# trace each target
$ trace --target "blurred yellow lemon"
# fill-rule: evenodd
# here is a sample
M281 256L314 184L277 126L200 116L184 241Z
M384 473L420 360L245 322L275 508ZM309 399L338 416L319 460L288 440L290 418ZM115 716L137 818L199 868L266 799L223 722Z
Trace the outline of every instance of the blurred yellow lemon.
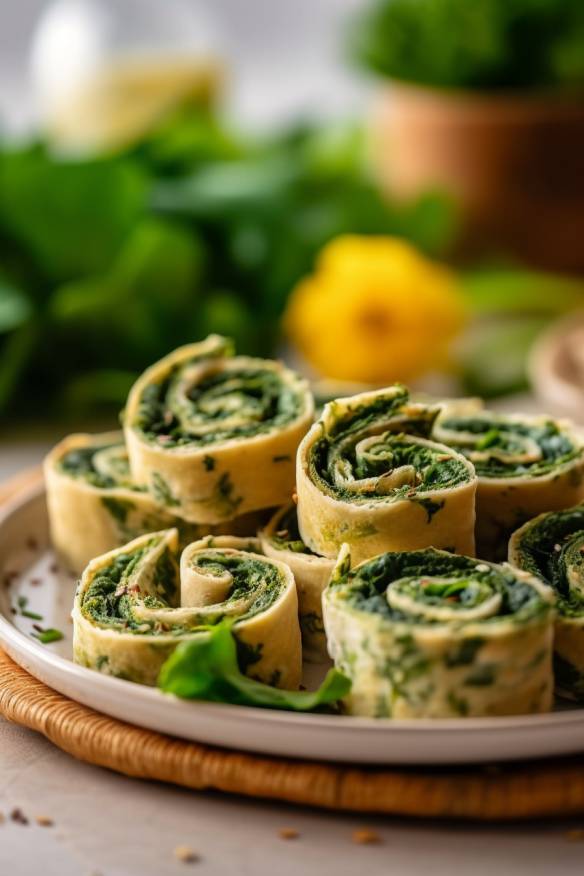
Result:
M390 237L346 235L333 240L321 252L314 273L301 281L292 292L284 319L285 331L310 364L321 374L335 379L377 384L411 380L432 369L444 367L448 361L448 350L453 339L463 326L465 319L464 301L455 274L446 267L428 259L406 241Z

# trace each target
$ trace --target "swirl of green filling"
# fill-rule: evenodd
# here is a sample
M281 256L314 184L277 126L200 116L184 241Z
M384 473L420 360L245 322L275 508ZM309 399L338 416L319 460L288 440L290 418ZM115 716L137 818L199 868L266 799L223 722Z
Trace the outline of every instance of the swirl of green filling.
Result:
M421 493L454 487L469 478L468 468L461 459L424 439L406 434L384 433L363 438L350 436L335 443L323 439L315 449L310 462L310 470L315 482L319 483L324 492L339 499L360 503L378 500L383 502L398 501L415 493Z
M196 534L196 528L181 521L168 509L157 502L145 489L134 482L130 473L128 458L121 433L114 432L99 435L77 434L69 436L57 445L46 458L44 467L50 525L53 545L70 569L79 573L91 559L144 533L172 526L178 526L184 539L189 542Z
M205 341L180 348L147 370L131 390L125 412L125 430L132 472L137 482L144 484L165 503L178 509L181 516L194 522L217 523L242 513L280 504L289 498L294 482L294 457L298 444L312 420L313 402L306 381L278 362L233 355L231 342L217 336L211 336Z
M582 444L575 440L569 429L554 420L545 418L518 418L483 411L472 417L446 416L438 422L433 434L445 444L455 447L471 461L480 477L491 478L512 478L520 476L540 477L554 471L557 467L581 458L583 454Z
M480 716L542 712L550 709L553 688L551 667L553 624L553 593L534 577L511 568L431 549L417 551L384 553L351 569L349 549L344 547L323 599L324 619L329 649L337 667L352 679L352 688L345 705L350 714L402 718Z
M555 649L554 666L557 692L561 695L574 700L584 701L584 504L566 510L544 514L527 523L513 534L509 546L509 562L538 577L552 588L556 595L557 614L555 625Z
M326 405L322 417L312 428L300 446L297 465L298 518L300 533L305 544L316 553L333 559L344 541L350 543L357 560L391 549L399 550L433 545L469 553L474 552L474 496L476 480L472 465L459 453L427 438L438 410L410 402L407 388L398 385L385 389L335 401Z
M145 533L171 527L178 527L182 545L208 534L219 534L228 527L230 534L250 534L256 531L259 520L257 514L245 515L222 525L197 525L183 520L169 507L161 502L144 487L136 484L131 475L127 452L120 432L99 435L81 434L70 435L57 445L46 458L44 467L51 535L54 547L70 569L79 574L90 560Z
M292 574L286 566L263 556L257 539L245 540L226 536L208 537L188 546L179 558L178 534L175 529L142 536L118 549L93 560L84 572L76 595L74 609L74 658L78 663L111 675L144 684L155 685L161 665L178 644L204 632L226 618L233 620L243 670L253 677L276 686L297 687L300 679L301 652L296 591Z
M111 444L106 436L96 436L96 441L86 446L78 446L63 453L58 462L59 468L72 478L79 478L91 485L100 489L108 489L119 487L142 492L144 489L134 484L131 477L127 452L121 435L115 433L110 439L118 438Z
M153 441L161 443L167 449L175 446L192 445L204 446L234 439L252 436L287 425L295 419L302 408L304 399L296 386L284 384L280 374L260 362L244 367L236 360L217 370L210 365L205 375L200 377L196 360L176 370L161 384L148 386L142 395L138 423L144 434Z
M527 520L545 511L560 510L584 499L584 444L582 437L570 423L543 416L505 415L483 410L481 401L463 400L446 404L434 427L433 437L460 452L474 464L479 480L477 495L477 548L479 554L495 559L504 558L510 533Z

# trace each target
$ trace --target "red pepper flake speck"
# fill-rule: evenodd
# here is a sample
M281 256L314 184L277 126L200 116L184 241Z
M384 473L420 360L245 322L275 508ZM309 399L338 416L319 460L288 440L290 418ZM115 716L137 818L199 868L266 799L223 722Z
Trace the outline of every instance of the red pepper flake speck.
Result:
M22 825L28 825L29 821L20 808L17 807L12 810L10 814L10 819L15 823Z

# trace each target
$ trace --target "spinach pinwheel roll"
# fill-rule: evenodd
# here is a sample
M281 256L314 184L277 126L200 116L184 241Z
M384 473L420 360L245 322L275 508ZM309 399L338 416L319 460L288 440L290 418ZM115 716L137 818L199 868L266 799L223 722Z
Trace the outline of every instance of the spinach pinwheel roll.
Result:
M324 619L329 649L337 667L351 679L353 685L344 705L350 714L404 719L504 715L544 712L550 709L552 701L553 594L550 589L526 572L432 549L382 554L351 569L348 546L342 549L332 580L323 597Z
M555 643L554 665L556 689L559 695L573 700L584 701L584 503L572 508L560 511L545 513L530 521L514 533L509 543L509 562L521 569L537 576L554 590L556 597Z
M464 454L474 464L479 480L477 495L477 548L479 555L498 560L505 558L509 537L514 530L529 519L543 512L563 509L584 500L584 442L582 436L569 422L555 420L547 416L506 415L486 411L479 400L470 399L446 404L434 427L433 437Z
M328 659L328 654L322 616L322 594L329 581L335 561L315 554L308 548L300 538L295 504L291 503L277 511L264 529L259 532L262 548L265 555L284 562L292 570L298 591L299 613L304 659L310 662L321 662Z
M121 433L114 432L95 435L79 433L68 436L48 454L44 466L48 510L52 542L57 552L72 571L80 573L90 560L119 546L144 533L171 527L179 528L181 545L208 534L217 534L228 530L230 534L243 535L255 533L261 518L257 513L245 515L220 526L197 525L181 520L168 508L156 502L145 488L137 486L131 477L127 454Z
M211 336L204 341L179 348L145 371L130 391L124 417L125 434L133 477L173 512L195 523L221 523L243 513L282 504L288 500L294 486L294 461L297 447L313 418L313 400L306 381L278 362L232 355L230 342L218 336Z
M278 687L297 688L301 673L301 643L297 612L297 595L292 572L284 564L263 556L258 541L223 536L206 538L187 546L179 558L178 531L171 529L142 536L119 548L91 561L84 572L77 590L73 611L74 633L74 658L77 663L113 676L148 685L155 685L162 664L179 643L205 634L205 630L226 618L233 618L240 668L249 676Z
M157 504L145 489L137 487L131 478L126 450L120 432L98 434L73 434L61 441L47 456L44 467L48 509L52 542L57 552L71 570L80 573L91 559L129 541L141 534L177 525L179 521L169 510Z
M334 401L326 405L320 419L314 424L300 445L297 458L298 525L301 538L311 551L329 558L335 558L343 542L350 543L355 563L388 550L406 550L432 546L462 553L474 554L474 506L476 479L473 467L464 457L450 448L426 439L438 410L410 402L407 388L396 385L388 388Z

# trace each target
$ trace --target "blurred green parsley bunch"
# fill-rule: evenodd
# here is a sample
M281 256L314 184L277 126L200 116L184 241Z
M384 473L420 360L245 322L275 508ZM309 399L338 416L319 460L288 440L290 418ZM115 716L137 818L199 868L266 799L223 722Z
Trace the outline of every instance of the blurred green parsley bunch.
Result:
M305 126L257 141L234 133L212 110L191 105L179 108L135 144L121 152L79 160L55 156L42 140L21 148L0 141L0 416L33 414L38 417L93 414L122 403L138 371L176 346L215 331L232 336L241 352L266 355L277 349L279 320L290 288L311 268L317 251L330 239L345 232L402 234L429 253L440 254L452 239L457 219L447 199L431 194L399 208L383 199L368 175L363 133L355 126Z
M397 80L438 87L489 90L513 89L517 90L584 89L584 4L579 0L373 0L360 14L351 32L352 53L362 65L380 74Z

